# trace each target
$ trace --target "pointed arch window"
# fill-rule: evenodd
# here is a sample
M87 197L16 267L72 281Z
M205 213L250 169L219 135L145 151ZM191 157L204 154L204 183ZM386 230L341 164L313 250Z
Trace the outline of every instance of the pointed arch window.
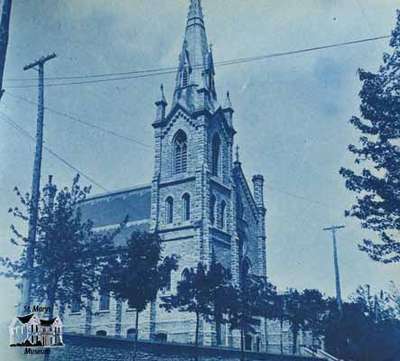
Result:
M108 311L110 308L110 293L103 290L100 295L99 300L99 310L102 311Z
M210 221L212 225L215 223L215 214L216 202L216 198L214 194L212 194L210 198Z
M173 220L174 202L172 197L168 197L165 202L166 219L166 223L168 224L172 224L173 222Z
M183 220L185 221L189 221L191 217L191 212L190 195L187 193L186 193L182 196L183 206Z
M179 130L175 136L174 141L174 168L175 174L178 174L183 173L187 171L187 137L185 133L181 130Z
M212 163L211 170L212 168L212 175L217 176L221 175L220 174L220 168L221 148L221 142L220 138L218 134L215 134L212 140L212 155L211 159Z
M190 273L188 269L186 268L182 271L181 276L181 280L184 281L188 280Z
M225 229L226 227L226 202L224 201L222 201L220 206L219 215L219 228L221 229Z

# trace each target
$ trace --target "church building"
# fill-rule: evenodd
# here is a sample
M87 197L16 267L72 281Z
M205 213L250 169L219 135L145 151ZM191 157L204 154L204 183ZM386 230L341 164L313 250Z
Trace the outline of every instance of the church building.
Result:
M154 132L154 172L149 184L91 197L82 206L82 213L94 222L97 231L113 229L128 215L129 219L126 229L118 236L117 242L122 242L135 230L157 232L163 241L165 255L175 254L179 256L179 270L171 273L171 286L159 296L167 295L176 290L177 282L182 279L186 268L195 267L200 261L208 266L213 258L230 270L235 281L239 282L242 273L247 272L261 276L267 276L266 253L266 234L265 219L266 211L263 194L263 175L253 175L250 185L244 173L234 143L235 129L234 111L228 92L220 98L215 85L215 70L212 50L208 43L203 13L200 0L191 0L188 13L182 49L180 53L173 94L167 100L162 86L159 98L155 103ZM84 309L74 302L64 315L64 331L106 336L135 337L135 313L128 305L100 292L96 300ZM139 339L189 343L194 342L195 316L176 311L169 313L160 308L159 300L140 315ZM239 347L240 337L225 325L217 325L201 322L201 344ZM246 349L264 350L266 327L262 321L257 334L246 336Z

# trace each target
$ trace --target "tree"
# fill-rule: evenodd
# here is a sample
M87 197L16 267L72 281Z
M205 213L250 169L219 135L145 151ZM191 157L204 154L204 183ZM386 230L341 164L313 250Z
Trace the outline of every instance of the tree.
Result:
M44 187L39 206L37 237L35 248L33 269L27 270L26 265L26 249L28 238L12 224L11 228L13 235L11 241L14 245L23 247L22 255L16 260L1 256L0 261L4 270L1 274L13 278L32 277L32 293L38 301L46 301L50 309L48 317L53 317L54 307L57 301L62 305L69 304L83 295L86 299L91 299L94 291L98 288L100 280L99 274L102 267L102 259L107 254L115 236L119 233L120 227L114 231L100 234L93 231L93 222L84 219L80 210L80 204L90 192L90 187L79 187L79 175L74 178L70 188L65 187L58 191L49 176L49 183ZM31 209L30 194L23 195L16 187L15 191L24 209L15 206L9 210L16 218L26 222L29 218Z
M340 318L335 306L332 308L327 317L324 335L325 337L325 349L330 353L341 359L359 361L393 361L397 360L400 353L400 347L398 341L400 337L400 321L395 319L376 320L373 314L365 311L365 306L363 302L359 303L343 303L343 316Z
M133 232L127 242L126 246L122 246L116 249L114 254L108 261L103 270L103 288L111 291L116 298L128 302L129 307L134 308L136 312L135 329L136 329L134 359L136 358L137 343L139 330L139 314L146 308L149 303L156 301L158 291L168 286L171 271L177 270L177 257L173 255L165 257L162 256L162 241L158 235L154 233Z
M370 285L366 284L358 287L355 293L350 296L350 300L355 304L359 305L360 309L375 322L392 319L396 318L396 312L395 305L393 305L393 299L391 294L382 290L377 294L371 294Z
M390 44L393 50L391 54L383 54L383 64L375 74L359 68L359 76L362 86L360 93L361 102L360 109L361 117L353 116L349 122L362 134L359 140L360 145L349 145L348 150L354 154L357 167L364 165L363 170L340 169L340 173L346 180L345 184L348 189L358 194L356 202L344 215L359 219L363 228L371 230L377 234L377 240L364 239L358 247L365 252L374 260L386 263L400 261L400 242L398 237L400 228L400 142L400 79L398 75L400 70L400 11L397 11L397 23L392 33Z
M267 282L265 278L259 278L259 285L260 289L259 290L260 314L264 319L266 323L268 319L280 319L282 312L282 308L281 301L277 294L276 289L271 283ZM268 336L269 335L265 334L265 341L266 349L268 346Z
M390 282L390 287L389 294L388 296L393 308L393 314L396 319L400 320L400 287L393 281Z
M164 303L160 306L171 312L174 308L181 312L185 312L194 313L196 318L195 339L196 361L198 357L199 333L200 320L203 318L208 321L225 322L223 315L227 312L224 300L230 297L230 290L229 286L230 276L228 271L220 264L212 262L209 269L202 263L198 263L197 268L193 268L185 269L182 280L178 282L176 294L162 298Z
M297 343L298 335L301 330L313 330L312 326L316 327L325 309L325 303L322 294L317 290L312 290L306 289L301 293L294 289L289 289L284 295L284 318L289 322L293 337L292 351L293 355L297 353Z
M262 277L258 277L253 275L246 275L242 280L239 287L235 287L233 296L227 300L229 314L228 316L231 329L236 329L240 331L241 356L241 360L245 360L244 346L246 334L256 333L256 326L260 326L260 317L264 316L266 303L263 302L263 293L266 288L265 281Z

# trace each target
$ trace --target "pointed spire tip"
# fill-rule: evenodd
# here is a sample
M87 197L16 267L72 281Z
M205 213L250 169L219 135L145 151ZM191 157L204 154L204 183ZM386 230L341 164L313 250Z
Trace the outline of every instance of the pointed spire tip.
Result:
M165 103L163 104L167 105L167 103L164 92L164 87L162 83L161 83L160 87L161 95L159 99L156 103L156 105L158 104Z
M232 104L230 98L230 93L231 92L227 91L224 105L224 109L232 109Z

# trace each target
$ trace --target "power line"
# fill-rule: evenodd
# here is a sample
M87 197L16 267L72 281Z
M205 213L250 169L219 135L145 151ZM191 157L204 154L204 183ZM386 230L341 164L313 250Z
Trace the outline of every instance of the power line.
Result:
M48 146L44 145L43 148L49 153L60 161L65 165L71 169L77 172L89 181L104 191L109 192L107 189L98 182L84 172L73 165L55 152ZM14 121L6 114L0 111L0 114L4 116L3 120L5 121L22 134L30 139L35 142L35 137L33 136L27 131Z
M328 208L328 207L331 208L328 204L315 200L309 198L305 196L300 195L282 190L271 186L268 184L265 186L275 192L281 193L290 197L298 199L305 201L309 203L315 204L320 206Z
M68 80L91 79L93 80L86 80L66 82L47 83L46 86L63 86L89 84L143 78L171 74L177 72L177 67L165 67L163 68L159 68L139 70L124 72L94 74L70 76L47 77L46 80ZM335 43L331 44L282 52L278 52L264 55L238 58L217 62L214 62L215 66L227 66L251 62L264 60L272 58L287 56L333 48L353 45L380 40L390 38L390 35L385 35L344 42ZM8 78L4 81L26 81L33 80L30 78ZM34 85L18 85L7 87L10 88L30 88ZM195 68L202 68L203 64L197 64L192 67Z
M151 146L135 139L125 135L119 133L107 128L94 124L72 115L71 114L56 110L56 109L45 106L45 109L55 114L66 118L85 125L87 126L112 135L114 136L147 148L152 148ZM36 101L20 96L13 94L7 91L5 94L35 106L37 103Z
M122 138L126 140L132 141L146 147L151 148L149 145L139 142L133 139L120 134L113 131L93 124L72 116L66 113L60 112L46 107L44 108L59 115L84 124L85 125L89 126L118 137ZM266 186L274 192L280 193L290 197L305 201L325 208L331 207L327 204L316 200L313 200L307 197L286 191L273 187L268 184ZM23 101L32 104L36 104L36 102L32 100L13 94L7 91L6 94Z

